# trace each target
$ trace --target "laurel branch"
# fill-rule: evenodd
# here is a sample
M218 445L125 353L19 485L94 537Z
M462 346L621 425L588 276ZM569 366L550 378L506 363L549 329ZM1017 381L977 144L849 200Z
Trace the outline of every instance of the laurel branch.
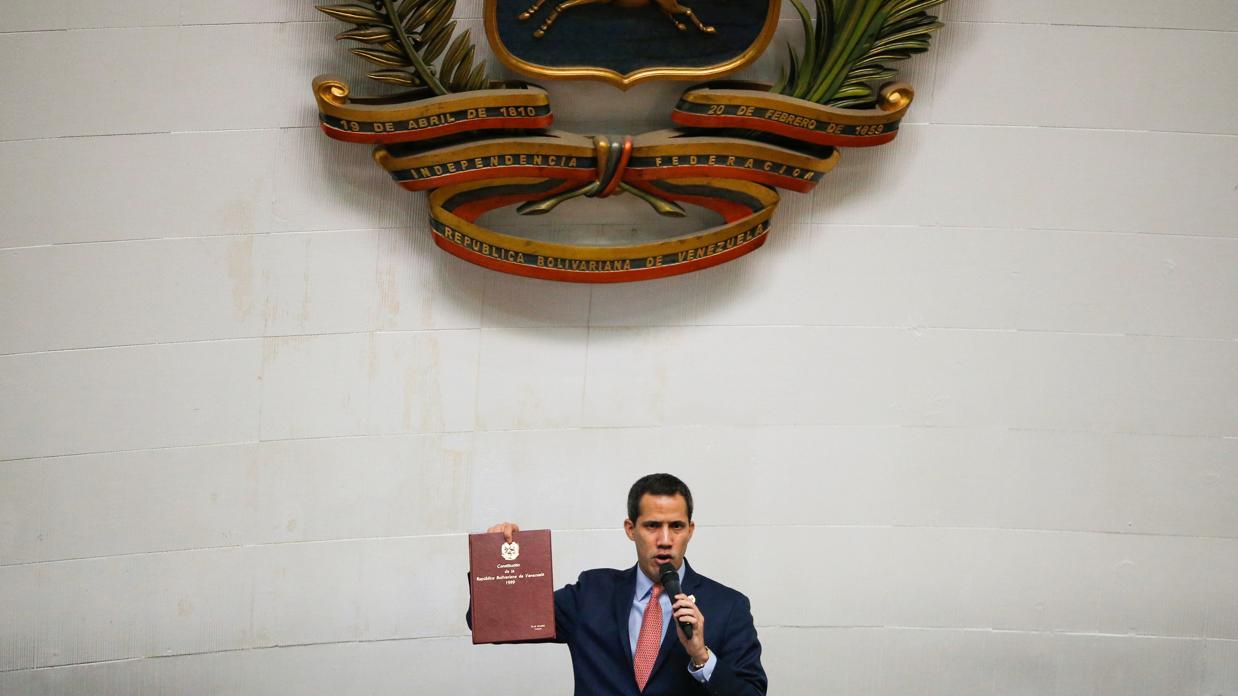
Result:
M337 35L335 39L355 41L372 47L349 49L352 53L383 69L367 73L370 78L380 82L411 88L427 87L437 95L485 88L488 83L485 60L474 66L475 50L470 29L452 38L457 23L452 19L457 0L374 0L368 4L317 6L318 11L355 27ZM441 58L436 69L435 61Z
M771 91L827 105L839 107L868 107L876 102L875 84L895 76L898 72L883 65L929 50L931 33L943 25L926 12L946 0L816 0L816 23L801 0L790 0L803 21L804 43L801 53L788 44L789 65Z

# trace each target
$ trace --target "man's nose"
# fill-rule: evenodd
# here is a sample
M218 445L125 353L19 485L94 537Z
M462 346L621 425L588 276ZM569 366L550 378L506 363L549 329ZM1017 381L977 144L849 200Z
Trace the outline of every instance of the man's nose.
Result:
M669 528L663 527L659 533L658 542L659 546L671 546L671 537Z

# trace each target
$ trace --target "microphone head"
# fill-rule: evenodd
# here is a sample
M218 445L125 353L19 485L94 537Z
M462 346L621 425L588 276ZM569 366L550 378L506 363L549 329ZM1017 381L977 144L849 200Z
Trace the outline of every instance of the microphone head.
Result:
M672 564L668 563L664 563L659 566L659 577L663 579L669 574L677 574L675 569Z
M659 575L660 581L665 591L672 597L680 593L680 584L678 574L673 566L667 562L659 566Z

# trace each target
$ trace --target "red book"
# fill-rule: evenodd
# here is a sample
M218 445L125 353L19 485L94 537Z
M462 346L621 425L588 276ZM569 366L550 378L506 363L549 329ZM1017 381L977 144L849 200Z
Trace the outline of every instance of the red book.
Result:
M502 533L469 534L470 570L470 585L472 604L472 636L473 644L553 639L555 635L551 541L550 529L513 532L513 543L507 544Z

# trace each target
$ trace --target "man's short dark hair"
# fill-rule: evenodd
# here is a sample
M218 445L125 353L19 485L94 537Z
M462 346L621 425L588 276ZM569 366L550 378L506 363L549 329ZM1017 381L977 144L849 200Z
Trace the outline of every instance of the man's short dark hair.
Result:
M675 476L665 473L657 473L644 476L635 482L630 489L627 500L628 519L635 522L640 514L640 502L644 495L648 494L656 496L670 496L681 495L685 500L688 518L691 522L693 511L693 502L692 495L687 485Z

